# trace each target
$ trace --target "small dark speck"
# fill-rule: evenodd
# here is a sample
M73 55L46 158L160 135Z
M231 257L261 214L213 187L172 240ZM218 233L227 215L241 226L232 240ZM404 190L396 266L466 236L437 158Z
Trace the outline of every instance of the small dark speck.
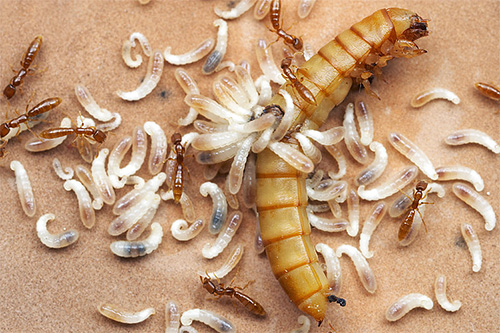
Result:
M466 244L464 238L462 236L458 236L455 241L455 245L458 247L462 248L466 248Z
M165 99L168 99L171 95L172 93L171 92L166 90L162 90L160 93L160 96Z
M236 1L232 0L227 2L229 3L227 4L228 8L234 8L236 5Z

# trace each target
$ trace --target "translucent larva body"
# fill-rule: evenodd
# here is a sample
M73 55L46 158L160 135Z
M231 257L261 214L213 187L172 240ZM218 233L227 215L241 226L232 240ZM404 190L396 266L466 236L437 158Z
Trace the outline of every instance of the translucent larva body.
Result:
M409 58L426 52L417 47L412 41L428 34L426 21L414 13L404 9L392 8L379 10L342 33L324 47L295 72L298 80L313 94L316 105L310 103L299 94L293 85L287 84L283 87L293 98L293 102L298 109L291 128L301 124L307 129L316 129L323 124L332 108L344 100L352 85L353 70L358 69L378 73L388 59L399 57ZM257 164L257 207L262 238L274 274L289 297L301 310L315 318L320 324L324 318L327 304L328 281L319 263L318 258L309 236L311 231L306 211L308 202L305 182L306 174L299 172L268 149L258 155ZM285 109L286 104L282 95L275 95L270 103ZM364 62L369 55L379 60L368 64Z

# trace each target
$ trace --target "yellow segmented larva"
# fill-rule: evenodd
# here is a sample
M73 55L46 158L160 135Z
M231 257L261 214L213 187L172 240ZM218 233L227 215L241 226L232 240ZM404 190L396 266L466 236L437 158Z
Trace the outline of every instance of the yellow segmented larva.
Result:
M412 41L428 34L426 21L414 13L404 9L391 8L380 10L343 32L325 46L296 71L297 78L314 96L316 106L303 99L292 84L285 84L284 88L291 96L295 105L300 112L296 113L291 128L302 124L304 129L316 129L323 124L332 108L344 100L352 85L353 70L380 73L387 60L397 57L409 58L426 52L417 47ZM308 204L305 181L306 175L296 170L267 148L257 156L257 207L262 238L274 274L287 294L299 309L312 316L320 323L324 319L327 301L328 281L323 272L309 236L311 229L307 217L306 208ZM278 104L284 110L286 103L282 95L276 94L269 104ZM369 82L359 76L355 79L369 89ZM365 61L369 57L371 62L366 66Z

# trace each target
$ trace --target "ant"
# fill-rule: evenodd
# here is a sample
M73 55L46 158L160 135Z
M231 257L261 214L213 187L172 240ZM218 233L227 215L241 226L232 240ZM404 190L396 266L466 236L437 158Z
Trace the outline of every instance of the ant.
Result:
M62 101L60 98L56 97L57 98L49 98L41 102L34 107L28 111L29 103L26 107L26 113L19 116L11 120L0 125L0 138L7 136L10 132L10 130L17 127L18 129L17 136L21 130L20 125L24 123L29 128L26 122L37 120L36 117L41 114L49 111L58 106Z
M175 202L178 204L182 196L184 183L184 159L185 149L182 143L182 138L181 134L176 132L171 137L172 145L172 149L170 155L167 160L168 164L167 168L169 176L168 175L170 186L172 189Z
M421 202L425 197L423 193L426 189L428 185L425 181L422 180L417 183L415 188L413 192L413 198L408 197L412 202L410 209L407 214L399 229L398 236L398 240L400 241L407 237L409 233L414 220L415 212L418 212L421 218L425 228L427 232L427 228L424 220L418 208L421 204L431 204L428 202Z
M40 49L43 40L42 36L36 36L29 46L27 50L23 56L23 58L20 63L22 68L18 71L16 75L12 78L10 82L5 88L3 92L7 99L9 99L13 97L16 91L16 87L21 86L23 78L27 75L30 70L29 68Z
M224 296L234 297L242 304L252 313L256 315L264 317L266 313L262 306L254 300L248 296L235 289L245 289L246 286L242 288L234 287L235 288L228 287L224 287L224 285L220 283L219 279L217 277L217 284L212 281L209 277L205 277L199 276L204 288L212 295L221 297Z
M317 104L314 96L310 90L303 84L299 80L291 68L292 62L292 58L288 57L283 59L281 63L281 67L283 71L283 77L288 80L290 84L292 84L295 89L298 93L304 100L310 104L316 105Z
M303 48L303 43L301 39L292 35L288 33L282 29L281 18L281 0L274 0L271 5L270 12L270 17L272 26L274 30L271 31L275 32L278 36L278 40L281 36L285 43L293 48L298 51L301 51Z

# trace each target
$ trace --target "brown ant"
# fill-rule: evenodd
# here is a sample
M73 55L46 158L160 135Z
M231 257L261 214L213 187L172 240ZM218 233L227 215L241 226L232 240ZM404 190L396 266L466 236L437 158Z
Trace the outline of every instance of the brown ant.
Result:
M18 71L16 75L12 78L10 82L5 88L3 92L7 99L9 99L13 97L16 91L16 88L22 84L23 78L27 75L30 70L29 68L40 49L43 40L42 36L36 36L34 40L31 43L24 55L20 63L22 68Z
M36 120L37 116L41 114L49 111L58 106L62 101L60 98L56 97L57 98L49 98L41 102L34 107L28 111L29 103L26 108L26 113L19 116L11 120L0 125L0 138L7 136L10 132L10 130L17 127L18 131L17 136L21 130L20 126L23 122L29 128L26 122Z
M415 212L418 212L421 218L425 228L427 232L427 228L424 220L418 208L421 204L431 204L428 202L421 202L425 197L423 193L428 186L427 182L422 180L417 183L415 188L413 192L413 198L408 197L412 202L410 209L407 214L399 229L398 236L398 240L400 241L407 237L409 233L414 220Z
M295 89L298 93L304 100L310 104L316 105L317 104L314 96L310 90L303 84L299 80L291 68L292 62L292 58L288 57L283 59L281 63L281 67L283 71L283 77L288 80L290 84L292 84Z
M244 289L246 286L242 288L234 287L235 288L228 287L226 288L217 278L217 284L213 282L210 278L199 276L204 288L212 295L221 297L224 296L234 297L252 313L256 315L264 317L266 313L262 306L254 300L248 296L235 289Z
M178 204L182 196L184 181L184 159L185 149L181 142L182 138L181 134L176 132L171 136L173 157L169 157L166 162L171 161L170 166L171 175L169 175L170 183L170 187L172 187L173 194L175 202Z
M286 44L294 48L295 50L300 51L303 49L303 43L301 39L292 35L287 33L286 31L282 29L281 18L281 0L274 0L271 5L270 12L270 17L272 26L274 30L271 31L275 32L278 36L278 40L281 36Z

